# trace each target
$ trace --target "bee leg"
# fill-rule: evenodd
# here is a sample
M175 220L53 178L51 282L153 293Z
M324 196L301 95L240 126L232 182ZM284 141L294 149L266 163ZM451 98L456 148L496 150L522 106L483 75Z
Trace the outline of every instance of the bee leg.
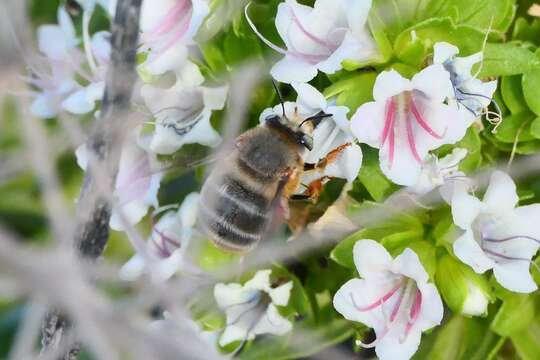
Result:
M328 153L325 157L321 159L315 164L307 164L307 165L312 168L306 170L305 168L305 171L314 170L323 171L327 165L336 160L341 153L348 147L352 145L353 144L349 142L339 146Z

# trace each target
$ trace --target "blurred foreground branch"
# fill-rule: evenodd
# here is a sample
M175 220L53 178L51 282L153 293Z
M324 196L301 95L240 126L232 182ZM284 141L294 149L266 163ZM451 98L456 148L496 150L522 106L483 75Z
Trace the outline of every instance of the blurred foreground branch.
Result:
M93 131L87 143L89 154L89 168L86 173L77 208L77 228L75 238L75 244L82 256L94 259L101 255L107 242L109 234L109 222L111 215L111 198L117 173L120 154L120 148L125 130L123 123L126 118L136 78L135 66L136 62L136 51L138 42L140 10L142 0L119 0L114 21L111 30L111 62L107 73L106 86L102 104L102 108ZM42 331L42 340L43 350L59 346L62 335L66 330L66 320L56 311L52 311L46 317ZM65 358L70 359L76 358L78 350L74 349L67 354Z

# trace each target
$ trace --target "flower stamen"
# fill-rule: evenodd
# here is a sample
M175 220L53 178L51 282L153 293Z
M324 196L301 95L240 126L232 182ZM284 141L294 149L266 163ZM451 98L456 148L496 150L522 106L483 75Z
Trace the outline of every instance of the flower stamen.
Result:
M409 147L413 156L418 163L422 163L422 160L417 150L413 132L412 124L412 120L409 118L407 118L406 121L407 140L408 140Z
M354 294L350 293L350 297L352 302L355 309L361 312L369 311L374 309L380 306L390 299L401 287L402 285L403 284L399 283L397 285L384 295L373 303L369 305L363 307L358 305L354 299L353 295Z
M430 135L435 138L439 140L443 138L443 136L436 133L428 124L423 118L423 117L418 109L414 100L412 96L410 98L410 107L413 114L418 124Z

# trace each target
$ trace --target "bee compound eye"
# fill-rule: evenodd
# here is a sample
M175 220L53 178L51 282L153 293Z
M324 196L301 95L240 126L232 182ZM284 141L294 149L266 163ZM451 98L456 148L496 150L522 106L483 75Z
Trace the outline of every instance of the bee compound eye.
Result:
M310 135L304 134L301 139L301 142L310 152L313 148L313 139Z

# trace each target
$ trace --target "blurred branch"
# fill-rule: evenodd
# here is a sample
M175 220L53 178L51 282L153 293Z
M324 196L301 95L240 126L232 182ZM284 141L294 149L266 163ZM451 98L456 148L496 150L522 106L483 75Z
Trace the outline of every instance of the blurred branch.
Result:
M108 70L105 91L102 103L102 108L94 129L89 139L88 144L90 155L89 167L87 171L78 204L77 213L78 224L75 239L75 243L82 256L94 259L101 255L107 242L109 234L109 222L111 215L111 205L110 198L113 190L119 163L120 151L119 147L122 142L122 133L125 129L122 120L126 118L136 78L135 66L136 62L136 51L138 42L140 10L142 0L119 0L111 31L111 63ZM65 319L57 311L51 311L45 319L42 331L42 345L44 350L50 347L56 347L67 327ZM73 348L64 358L71 359L76 358L78 350ZM101 172L105 173L106 177L96 175Z

